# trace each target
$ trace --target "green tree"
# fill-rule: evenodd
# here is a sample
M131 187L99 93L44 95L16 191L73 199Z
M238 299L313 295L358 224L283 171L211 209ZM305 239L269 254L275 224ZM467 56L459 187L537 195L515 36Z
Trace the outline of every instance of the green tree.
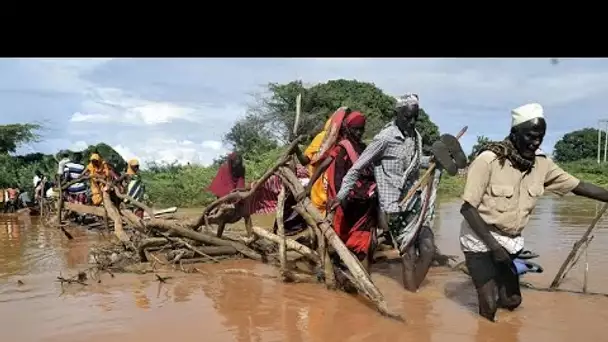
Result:
M96 150L102 157L107 162L118 172L122 172L126 170L127 164L123 157L110 146L102 142L95 145L91 145L81 152L82 159L80 162L86 165L88 162L90 155Z
M477 155L483 146L490 142L490 140L488 137L481 135L482 136L477 136L477 140L475 144L473 145L471 153L468 157L469 161L472 161Z
M20 145L26 143L39 141L40 135L36 132L41 129L41 125L28 123L26 124L18 124L0 125L0 154L5 154L15 152Z
M249 114L244 118L236 122L235 124L224 137L224 142L231 144L234 150L240 152L246 159L254 159L267 151L277 147L277 142L273 139L272 135L263 120L256 116ZM225 157L215 161L221 164L225 159Z
M564 135L555 145L553 155L554 159L559 162L568 162L591 158L596 158L597 154L598 134L598 130L594 128L586 128L574 131L573 131Z
M309 87L305 87L301 81L295 81L285 84L272 83L268 85L268 93L258 96L256 105L252 106L249 111L249 118L256 117L271 131L278 140L284 143L290 139L295 118L296 100L297 94L302 93L302 105L298 134L311 134L320 129L330 115L339 107L346 106L364 113L367 118L366 139L373 137L386 123L393 119L392 112L395 101L394 97L387 95L372 83L341 79L326 82ZM439 136L439 129L430 119L427 113L423 109L417 127L423 136L423 146L427 149Z

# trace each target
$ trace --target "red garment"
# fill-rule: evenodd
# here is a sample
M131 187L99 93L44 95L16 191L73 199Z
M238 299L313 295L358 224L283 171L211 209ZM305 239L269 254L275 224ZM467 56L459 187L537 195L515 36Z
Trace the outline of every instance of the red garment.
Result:
M228 155L228 160L221 165L215 177L208 188L208 190L218 197L222 197L228 194L235 189L240 188L245 188L245 179L244 174L240 176L235 178L232 171L232 163L237 160L238 156L235 152Z
M351 128L360 127L364 127L366 122L366 118L362 113L357 111L353 111L344 119L346 126L350 127Z
M81 193L79 194L66 194L65 196L67 200L69 203L80 204L87 204L87 198L85 193Z
M278 202L278 196L282 187L282 183L279 177L275 175L273 175L252 195L249 212L252 214L267 214L276 211ZM297 165L296 170L296 176L300 179L305 179L309 177L307 169L301 165Z
M366 174L362 175L363 179L358 180L356 187L351 192L346 210L340 206L336 210L333 219L333 226L336 233L350 250L357 254L360 257L368 254L374 241L374 231L376 216L376 208L375 199L372 195L376 185L373 180L373 176L370 172L366 172ZM346 173L358 158L364 147L359 145L358 151L349 140L344 139L336 146L331 150L330 154L334 159L326 171L328 183L328 203L335 198L339 190L343 178Z

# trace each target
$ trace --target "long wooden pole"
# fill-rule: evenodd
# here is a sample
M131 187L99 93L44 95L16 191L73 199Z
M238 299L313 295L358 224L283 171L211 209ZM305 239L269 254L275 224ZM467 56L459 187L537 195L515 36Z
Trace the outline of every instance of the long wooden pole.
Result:
M591 235L595 229L597 224L600 220L608 208L608 204L607 202L593 220L587 230L579 240L574 244L572 249L565 260L562 264L559 270L555 276L549 288L557 288L568 273L567 268L573 261L581 248L586 245L588 246L588 241Z

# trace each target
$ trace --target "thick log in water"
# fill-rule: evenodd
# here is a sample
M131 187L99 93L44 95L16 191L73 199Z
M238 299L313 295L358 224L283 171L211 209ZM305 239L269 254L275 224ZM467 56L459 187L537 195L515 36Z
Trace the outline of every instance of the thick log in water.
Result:
M315 262L319 263L321 262L320 258L316 252L305 246L289 238L284 239L286 249L290 249L295 251L304 256ZM277 235L274 234L260 227L253 226L253 230L254 234L273 242L279 245L283 239Z
M369 275L359 261L348 249L334 231L330 224L323 219L322 215L311 202L309 198L305 197L298 205L302 207L314 220L316 225L320 230L344 263L353 277L354 284L360 291L365 296L375 304L379 312L389 317L400 318L400 316L389 311L388 307L383 295L371 280ZM304 189L294 173L288 167L280 167L278 171L284 185L290 189L295 198L300 198L299 194L304 193Z
M121 241L125 242L129 241L129 237L125 232L123 228L122 219L120 213L117 209L112 202L108 193L104 191L103 194L103 205L108 216L113 220L114 224L114 233Z
M233 241L221 239L203 232L198 232L182 227L177 223L172 222L160 219L152 219L146 222L146 227L162 232L166 232L170 233L204 243L206 244L220 246L229 246L234 248L244 255L255 260L262 261L263 259L262 255L241 243Z

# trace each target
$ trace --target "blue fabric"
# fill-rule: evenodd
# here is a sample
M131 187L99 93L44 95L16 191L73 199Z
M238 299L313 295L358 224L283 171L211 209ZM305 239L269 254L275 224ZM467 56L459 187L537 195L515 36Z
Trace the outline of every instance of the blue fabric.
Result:
M513 260L518 275L522 275L529 272L536 273L541 273L543 270L539 265L517 258Z

